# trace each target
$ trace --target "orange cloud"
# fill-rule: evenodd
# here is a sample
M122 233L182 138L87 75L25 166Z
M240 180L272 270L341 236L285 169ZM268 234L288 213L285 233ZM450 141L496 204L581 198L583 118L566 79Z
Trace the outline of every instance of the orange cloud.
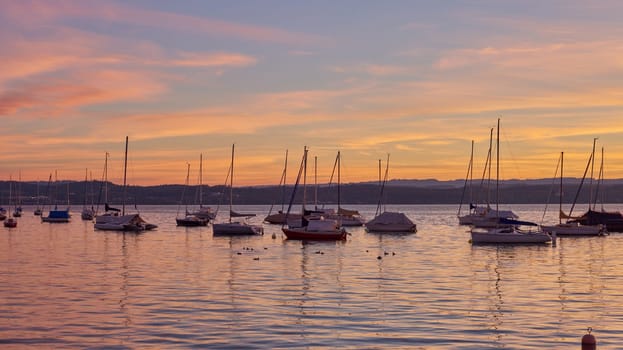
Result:
M234 53L201 53L183 52L178 54L178 58L175 58L170 61L173 65L193 67L228 67L226 66L242 67L255 64L257 60L253 57Z

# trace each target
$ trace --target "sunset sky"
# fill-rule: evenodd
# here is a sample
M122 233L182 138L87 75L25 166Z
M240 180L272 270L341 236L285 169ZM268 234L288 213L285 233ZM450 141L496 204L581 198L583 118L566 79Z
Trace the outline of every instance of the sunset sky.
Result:
M571 0L473 1L214 1L196 0L174 1L0 1L0 113L1 181L21 174L22 180L45 180L56 170L60 179L82 180L87 167L97 179L101 178L106 151L110 153L109 180L121 183L125 135L130 138L128 180L133 185L184 183L187 162L191 164L191 182L196 184L200 152L204 158L204 184L223 184L229 165L231 144L236 143L235 184L242 185L278 184L287 149L289 153L288 182L294 181L304 146L310 147L310 157L318 156L319 181L327 182L338 149L342 154L342 177L344 182L376 180L378 160L391 153L390 178L457 180L465 176L472 138L475 142L476 172L480 173L486 156L490 130L501 117L501 163L503 179L553 177L559 153L565 151L565 176L581 177L595 137L598 149L605 146L605 177L623 178L623 2Z

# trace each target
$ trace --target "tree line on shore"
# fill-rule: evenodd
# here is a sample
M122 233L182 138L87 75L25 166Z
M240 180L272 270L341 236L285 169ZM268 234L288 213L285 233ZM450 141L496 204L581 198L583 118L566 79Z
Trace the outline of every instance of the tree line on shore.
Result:
M60 181L49 189L47 183L23 182L19 183L19 198L15 197L16 182L13 180L13 197L12 202L27 205L70 204L75 205L104 203L103 182L97 181L86 183L82 181ZM487 202L487 190L477 188L464 190L463 186L456 186L456 180L444 186L444 182L439 182L435 185L385 185L383 203L394 204L456 204L472 202L481 204ZM127 186L126 191L126 204L162 205L199 204L198 186L170 185L158 185L154 186ZM501 203L522 204L559 203L559 188L543 182L519 181L510 181L502 184L497 200ZM259 186L237 187L233 189L234 203L242 205L279 204L289 202L294 186L281 187L276 185ZM376 204L379 200L379 185L374 182L341 184L340 189L340 203L345 204ZM578 196L577 203L586 203L590 200L606 203L623 203L623 183L615 180L600 185L598 190L593 189L593 196L589 195L588 189L582 191ZM337 185L319 185L316 192L314 186L307 186L306 203L310 206L337 203ZM203 205L229 204L228 191L224 185L214 186L202 185ZM111 183L107 183L108 203L117 204L123 202L123 186ZM578 188L577 184L571 183L563 187L564 203L573 203ZM9 205L9 181L0 181L0 204ZM303 191L298 190L294 200L297 204L303 201ZM489 202L494 203L496 199L493 188L489 193Z

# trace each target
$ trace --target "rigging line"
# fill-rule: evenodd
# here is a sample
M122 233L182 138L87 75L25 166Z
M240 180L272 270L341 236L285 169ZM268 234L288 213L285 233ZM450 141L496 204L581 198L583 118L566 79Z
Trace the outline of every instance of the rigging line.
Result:
M595 198L593 204L593 210L595 210L598 200L600 200L602 209L603 212L604 194L605 190L600 192L600 188L603 183L604 161L604 149L602 146L601 153L601 162L597 180L596 188L595 193ZM599 197L601 193L601 200Z
M474 142L472 139L471 144L471 153L470 160L468 164L467 174L466 175L462 193L461 196L460 204L458 210L457 216L460 216L461 211L463 202L467 187L469 175L473 165L473 150ZM471 185L470 188L471 190Z
M288 219L287 221L289 215L291 211L292 205L294 201L298 186L299 186L301 178L303 174L303 168L305 167L307 155L308 151L306 146L305 145L303 155L296 180L293 189L286 214L286 218L285 223L281 226L284 227L287 223ZM305 214L304 211L305 210L303 205L302 214L302 221Z
M512 151L511 144L507 135L505 131L502 132L502 133L505 139L504 141L509 154L510 154L510 159L518 175L518 178L522 178L520 168L516 159L513 152Z
M219 199L216 210L215 211L215 215L218 214L219 209L223 199L225 190L227 189L227 185L230 175L232 168L231 163L230 163L224 184L219 195Z
M554 191L554 186L557 179L558 171L560 167L562 158L562 152L559 157L554 175L552 178L552 184L550 188L550 192L549 192L541 221L541 225L544 221L545 216L547 212L551 197ZM562 196L562 191L560 194L561 198Z
M388 175L389 163L390 155L388 152L387 157L386 166L384 176L381 184L379 198L376 211L375 213L375 217L376 217L382 213L383 209L383 202L385 184L387 183L388 179ZM380 161L379 164L380 166Z
M567 216L571 217L574 208L580 193L582 187L591 164L593 158L593 154L589 155L589 159L579 186L577 191L572 205L568 215ZM590 201L589 203L589 211L590 209Z

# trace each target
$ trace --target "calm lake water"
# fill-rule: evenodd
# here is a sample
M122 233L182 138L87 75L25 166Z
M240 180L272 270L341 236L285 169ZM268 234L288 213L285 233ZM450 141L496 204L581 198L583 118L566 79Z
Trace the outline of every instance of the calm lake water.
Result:
M140 208L143 217L159 226L158 230L139 234L94 231L92 222L81 222L77 206L71 224L42 224L29 207L15 229L0 228L0 348L207 348L228 349L251 348L306 348L511 349L578 348L587 327L593 327L599 349L622 348L623 338L623 234L614 232L611 236L559 238L557 245L513 246L471 246L467 229L457 225L456 206L415 205L411 206L388 206L389 210L402 211L418 224L418 233L407 235L366 233L363 228L351 228L347 242L304 243L286 240L278 226L265 225L265 235L248 237L213 237L211 227L191 228L175 227L176 206L149 206ZM515 205L502 207L512 209L524 219L540 221L544 206ZM266 215L270 206L240 206L235 209L257 213L256 223ZM373 218L375 206L344 206L360 210L367 219ZM547 216L554 223L553 213Z

